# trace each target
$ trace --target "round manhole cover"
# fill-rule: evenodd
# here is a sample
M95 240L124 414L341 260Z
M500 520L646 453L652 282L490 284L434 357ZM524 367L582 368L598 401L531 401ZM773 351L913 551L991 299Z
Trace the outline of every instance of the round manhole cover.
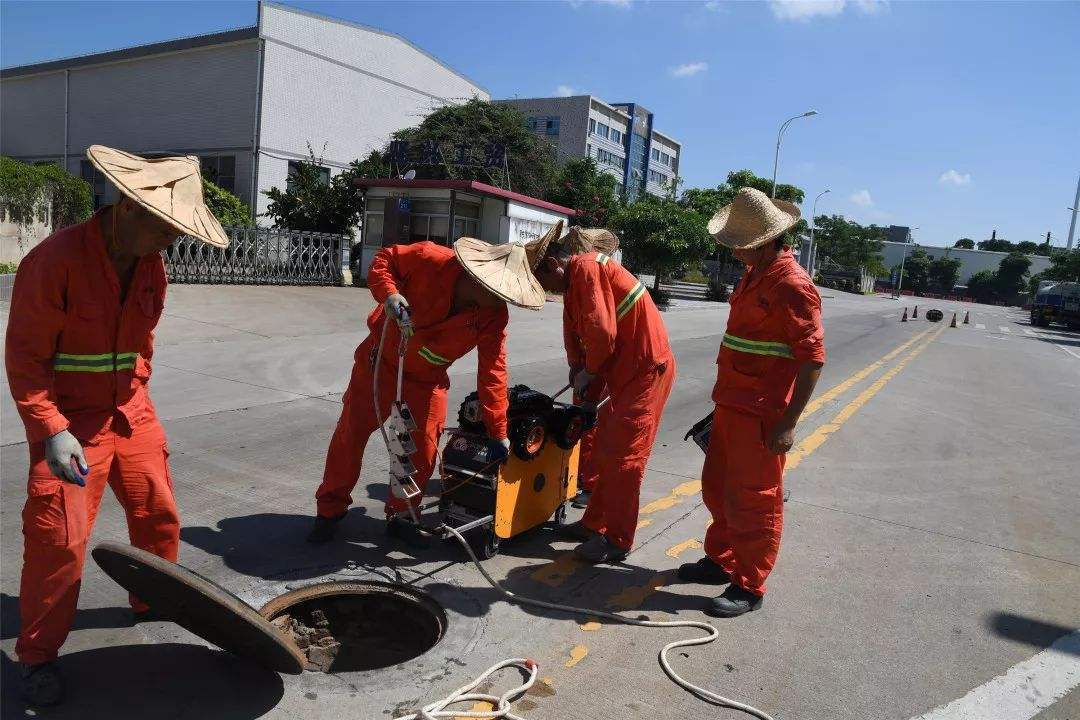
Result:
M307 655L307 670L327 672L369 671L393 666L419 657L438 644L447 630L447 618L443 609L427 594L409 587L372 581L321 583L288 592L275 598L258 611Z
M925 316L928 321L933 322L940 322L943 318L943 312L937 309L931 309L927 311Z

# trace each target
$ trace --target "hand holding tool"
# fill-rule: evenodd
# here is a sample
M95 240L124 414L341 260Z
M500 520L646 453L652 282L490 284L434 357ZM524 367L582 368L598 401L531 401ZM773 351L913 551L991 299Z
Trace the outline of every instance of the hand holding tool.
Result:
M45 456L48 467L55 476L64 481L84 487L86 476L89 470L81 444L67 429L48 438L45 442Z
M407 338L413 334L413 330L411 319L410 307L407 300L401 295L397 293L390 294L384 304L387 315L393 318L401 330L402 334Z

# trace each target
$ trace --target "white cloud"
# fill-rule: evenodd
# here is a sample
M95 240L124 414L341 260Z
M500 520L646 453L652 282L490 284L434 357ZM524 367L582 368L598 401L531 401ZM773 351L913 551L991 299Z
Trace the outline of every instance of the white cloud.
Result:
M968 172L962 174L951 168L939 177L938 183L942 185L949 185L960 186L969 185L971 181L971 176Z
M770 7L774 16L780 20L787 20L801 22L807 22L818 17L834 17L840 15L847 7L853 7L859 14L876 14L889 9L888 0L770 0Z
M626 9L630 8L632 4L632 0L568 0L568 4L574 9L578 9L588 2L599 5L607 5Z
M849 201L861 207L870 207L874 204L869 191L867 189L863 189L856 192L849 196Z
M680 65L671 69L672 76L677 78L694 76L707 70L709 65L705 62L694 62Z
M705 9L712 12L720 12L724 10L723 5L719 0L708 0L704 4Z
M556 94L561 97L566 97L573 96L576 92L575 88L567 85L559 85L556 89Z

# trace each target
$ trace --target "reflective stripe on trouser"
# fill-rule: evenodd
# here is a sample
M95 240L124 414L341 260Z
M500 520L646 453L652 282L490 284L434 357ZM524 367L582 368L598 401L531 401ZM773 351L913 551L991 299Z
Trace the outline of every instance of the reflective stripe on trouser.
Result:
M55 372L87 372L100 373L134 369L138 353L133 352L87 355L57 353L54 357L54 363L53 368Z
M784 343L769 341L758 341L745 339L729 334L725 334L722 341L721 345L735 351L752 354L790 358L794 357L790 347Z
M55 479L45 463L43 443L30 445L30 476L28 497L23 510L24 555L19 602L22 624L15 651L21 662L35 664L55 659L69 632L76 609L86 547L106 485L110 486L126 513L130 543L175 563L179 544L179 522L168 469L164 431L156 420L134 427L130 438L108 431L83 448L90 471L84 488ZM137 611L147 608L132 596L131 604Z
M417 352L422 358L433 365L440 366L449 364L451 361L436 353L425 346L421 346Z
M366 362L359 362L354 365L348 389L343 397L343 408L328 448L323 480L316 492L317 513L325 517L335 517L347 511L352 502L351 494L359 479L363 463L365 447L371 434L378 429L373 400L371 366ZM403 397L418 424L418 430L411 433L418 448L412 459L417 470L416 483L423 492L434 470L437 445L446 415L447 390L435 384L421 383L405 379L403 383ZM380 413L386 419L393 398L396 384L396 369L380 363ZM388 494L386 509L388 513L406 510L407 503ZM369 358L370 351L365 351L357 357ZM370 337L367 343L374 343Z
M640 490L663 410L675 379L676 369L674 358L669 357L662 373L656 367L636 376L616 391L611 391L611 400L600 412L594 456L598 471L598 479L582 521L587 527L603 534L615 545L627 551L632 547L638 519Z
M783 519L782 480L785 456L773 454L763 445L767 421L761 417L718 405L713 415L713 429L702 475L702 493L704 502L712 514L713 521L706 531L705 554L731 574L733 583L755 594L762 595L766 592L765 582L777 559L781 538Z

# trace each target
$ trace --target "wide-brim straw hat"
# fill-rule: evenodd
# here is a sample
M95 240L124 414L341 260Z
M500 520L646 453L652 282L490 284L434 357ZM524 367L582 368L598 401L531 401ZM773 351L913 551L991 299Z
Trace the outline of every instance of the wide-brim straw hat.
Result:
M753 188L742 188L738 192L733 202L719 210L708 223L708 231L718 243L734 249L752 249L770 242L794 226L802 216L797 206L787 201L771 198L763 192Z
M541 309L546 301L546 293L531 270L525 247L517 243L493 245L474 238L463 237L454 242L454 249L456 256L468 274L490 291L504 300L520 307L537 310Z
M546 254L548 248L551 243L559 240L561 236L564 223L563 220L559 220L543 235L525 244L525 247L530 269L535 271Z
M92 145L87 152L88 159L122 193L148 211L176 228L179 234L189 235L215 247L224 248L229 245L229 237L204 202L199 159L193 156L179 156L147 159L127 152L99 145Z
M610 255L619 248L619 239L612 231L602 228L583 228L575 226L570 228L567 236L562 242L570 247L572 253L583 253L595 251Z

